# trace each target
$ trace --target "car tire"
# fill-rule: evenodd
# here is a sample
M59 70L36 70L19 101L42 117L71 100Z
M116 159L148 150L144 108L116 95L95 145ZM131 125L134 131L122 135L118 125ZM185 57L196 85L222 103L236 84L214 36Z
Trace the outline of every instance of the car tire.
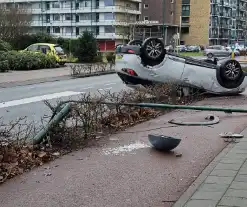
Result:
M245 77L244 72L243 72L240 64L238 61L231 59L229 60L225 60L220 66L218 71L217 72L217 78L220 85L226 88L231 89L239 87L243 82Z
M213 58L213 54L212 53L208 53L210 54L207 54L208 59L209 58Z
M145 40L142 45L142 49L143 57L151 61L159 62L163 60L165 56L166 50L165 50L163 41L157 38L152 38L152 37Z
M133 40L129 42L128 45L131 45L142 46L143 41L141 40Z
M60 66L64 66L65 64L65 62L60 62L58 63Z

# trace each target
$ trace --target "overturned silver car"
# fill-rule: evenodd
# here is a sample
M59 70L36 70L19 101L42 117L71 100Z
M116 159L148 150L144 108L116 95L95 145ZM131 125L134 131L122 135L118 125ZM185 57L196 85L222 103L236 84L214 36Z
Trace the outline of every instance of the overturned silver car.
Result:
M171 53L166 52L163 42L157 38L147 38L144 42L137 40L132 41L125 45L120 45L116 47L116 71L119 76L126 84L131 86L136 85L149 86L158 83L174 83L183 87L197 88L210 93L217 94L235 94L243 92L247 86L247 80L239 62L233 59L226 59L219 63L217 59L211 60L200 60L189 57L186 57Z

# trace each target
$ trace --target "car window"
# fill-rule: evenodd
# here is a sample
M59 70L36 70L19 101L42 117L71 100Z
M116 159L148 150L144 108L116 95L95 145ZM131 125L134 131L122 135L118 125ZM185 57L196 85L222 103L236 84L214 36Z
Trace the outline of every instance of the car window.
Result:
M224 49L220 46L214 46L214 48L212 49L220 50Z
M38 45L31 45L26 49L29 51L37 51L38 49Z
M45 54L50 51L51 51L50 47L46 45L39 45L38 49L43 53Z
M55 46L54 48L57 53L58 54L64 55L62 54L64 54L64 50L59 46Z

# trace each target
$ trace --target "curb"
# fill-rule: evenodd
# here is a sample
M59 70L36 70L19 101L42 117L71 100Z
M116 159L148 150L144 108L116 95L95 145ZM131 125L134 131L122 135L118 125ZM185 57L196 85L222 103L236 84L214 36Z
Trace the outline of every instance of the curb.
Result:
M213 170L216 166L221 160L237 143L232 143L230 144L229 144L224 148L222 150L208 165L201 173L194 182L191 183L191 184L183 193L172 207L184 207L186 204L190 199L203 182ZM239 127L234 130L235 133L241 133L247 129L247 123L244 123L243 125Z
M7 88L21 86L31 85L43 83L50 82L54 82L63 80L67 80L79 78L84 78L97 76L104 75L113 74L116 72L114 71L108 71L106 72L100 73L96 73L84 75L72 76L74 75L68 75L57 77L44 78L31 80L15 82L8 82L0 83L0 88Z
M116 73L115 70L109 70L111 71L96 72L89 74L79 75L81 74L77 75L71 75L72 78L81 78L90 77L104 75L112 74Z

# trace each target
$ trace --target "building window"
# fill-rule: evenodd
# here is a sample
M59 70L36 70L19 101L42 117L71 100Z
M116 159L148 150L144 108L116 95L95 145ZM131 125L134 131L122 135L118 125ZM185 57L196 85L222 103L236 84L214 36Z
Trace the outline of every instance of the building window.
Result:
M148 16L144 16L144 20L147 21L149 20L149 17Z
M72 33L72 28L70 27L66 27L65 29L65 33Z
M105 26L105 33L115 33L115 28L112 26Z
M58 2L53 2L52 4L52 8L60 8L60 3Z
M55 21L59 21L60 19L60 15L58 14L54 14L53 17L54 22Z
M114 14L112 13L105 13L104 15L104 19L107 20L114 20L115 18L114 19Z
M148 4L144 4L144 9L148 9L149 7L149 5Z
M60 27L53 27L53 33L60 33Z
M89 14L83 13L85 14L81 14L80 19L83 20L90 20L91 18L91 14Z
M72 15L70 14L65 14L65 20L69 20L68 21L72 20Z
M104 5L107 6L114 6L114 1L112 0L104 0Z
M188 5L184 6L186 5L182 5L182 16L190 16L190 6Z
M171 11L170 13L171 17L173 15L173 11Z

